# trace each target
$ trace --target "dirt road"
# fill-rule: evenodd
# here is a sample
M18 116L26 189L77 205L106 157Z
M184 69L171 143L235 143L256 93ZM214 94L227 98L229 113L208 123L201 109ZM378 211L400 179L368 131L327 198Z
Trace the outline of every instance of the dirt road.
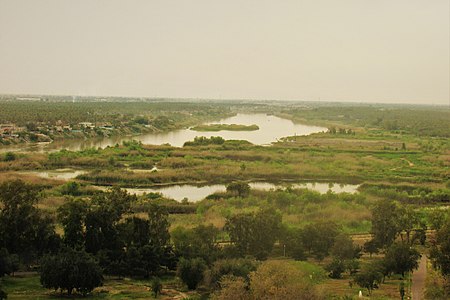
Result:
M412 300L419 300L424 298L423 293L425 288L425 284L427 269L427 258L425 254L422 254L422 256L419 263L419 268L413 273L412 280L412 287L411 292L412 296Z

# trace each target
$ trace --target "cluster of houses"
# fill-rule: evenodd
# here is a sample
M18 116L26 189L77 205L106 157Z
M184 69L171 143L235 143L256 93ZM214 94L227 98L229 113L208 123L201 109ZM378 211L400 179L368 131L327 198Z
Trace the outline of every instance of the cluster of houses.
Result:
M0 124L0 137L5 137L14 138L19 137L19 133L22 132L26 131L26 128L17 126L14 124Z
M35 128L29 129L26 127L22 127L12 123L8 124L0 124L0 138L6 139L10 139L19 138L19 133L29 133L44 132L48 134L54 134L68 132L82 132L86 130L91 130L97 128L103 130L113 130L114 128L111 123L107 122L100 122L96 123L88 122L81 122L74 125L66 124L60 120L53 125L49 125L45 123L40 123L36 124Z

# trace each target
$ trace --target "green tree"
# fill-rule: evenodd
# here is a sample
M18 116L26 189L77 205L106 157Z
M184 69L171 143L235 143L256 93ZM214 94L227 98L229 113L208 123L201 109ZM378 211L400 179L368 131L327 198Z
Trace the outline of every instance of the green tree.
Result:
M298 228L288 228L284 227L283 229L282 227L281 241L284 250L287 255L297 260L306 260L305 246L303 245L302 234L302 230Z
M57 255L53 256L44 256L41 261L40 274L40 280L42 285L46 288L57 290L66 291L70 296L74 290L83 295L86 295L91 292L94 288L100 286L103 280L101 269L92 257L84 251L77 251L69 248L62 251Z
M384 260L385 260L388 271L393 273L400 274L404 277L405 272L412 271L418 267L418 260L421 256L419 252L406 243L393 243L387 250Z
M169 230L170 224L168 219L169 215L167 209L163 206L158 205L154 204L150 204L148 211L149 224L150 236L150 243L156 247L165 248L170 242L170 237Z
M226 187L227 192L231 194L235 195L239 197L246 197L249 195L250 191L250 186L248 183L242 182L235 182L228 184Z
M0 247L4 247L11 253L16 253L20 255L22 259L28 260L33 260L36 256L40 256L45 252L58 250L59 244L59 237L56 235L52 218L47 214L37 209L35 205L39 200L37 188L17 179L16 181L8 181L0 184Z
M128 218L117 227L120 236L120 240L125 246L125 251L126 261L125 259L126 274L132 276L143 276L147 278L151 275L157 273L162 267L166 267L170 269L174 268L175 257L170 242L167 238L169 225L165 210L159 207L153 207L149 215L149 219L147 220L135 217Z
M441 274L450 282L450 220L447 220L446 222L437 233L436 244L432 248L430 255L434 265L436 269L440 270Z
M86 216L89 208L87 203L82 200L70 200L58 208L58 218L63 228L64 232L63 240L66 245L73 248L77 248L81 249L84 248L85 234L85 229L84 231Z
M186 229L182 227L177 227L172 231L171 235L175 250L177 255L186 258L192 258L199 257L203 258L206 262L211 263L218 255L220 251L216 243L216 238L219 232L217 228L212 225L204 226L206 225L200 225L191 229Z
M345 263L340 259L336 258L334 258L331 263L327 264L325 268L329 273L329 277L336 279L338 279L342 277L342 273L344 273L346 269Z
M435 230L439 230L445 223L446 219L446 214L444 211L437 209L435 209L431 211L428 216L429 223L431 224L431 228Z
M412 244L411 237L411 233L414 229L419 227L420 225L420 220L418 215L411 206L406 206L408 207L403 207L398 209L399 215L399 219L398 221L400 229L401 230L405 232L406 239L406 243L411 244ZM403 234L402 236L401 235L403 241Z
M375 241L373 239L364 243L364 251L368 253L369 253L370 257L372 257L372 254L377 253L378 253L378 248Z
M244 279L248 280L249 274L257 269L258 263L252 259L248 259L241 258L237 259L223 259L215 261L211 267L206 274L206 281L208 285L212 288L217 288L219 285L222 277L227 276L240 277Z
M188 289L192 290L196 289L199 283L203 280L204 276L204 272L207 267L205 262L201 258L187 259L181 258L178 263L177 274L183 282L187 285Z
M155 277L151 282L151 288L154 296L156 299L161 292L162 290L162 285L161 281L159 277Z
M102 249L116 250L121 249L123 245L119 238L118 224L124 213L129 212L132 203L136 201L136 196L128 194L126 191L118 188L114 188L107 192L95 195L92 200L90 207L86 215L85 222L86 231L85 246L87 252L95 254Z
M369 264L364 267L361 271L354 276L354 282L360 286L360 287L365 288L369 291L370 295L374 289L378 288L382 281L383 277L383 275L379 270L374 264Z
M333 245L330 251L333 256L339 259L343 260L347 260L355 258L359 258L361 255L361 247L358 246L353 243L353 241L350 236L342 233L337 236Z
M247 255L252 255L258 259L265 259L269 254L272 251L275 241L279 238L281 230L281 215L273 209L264 209L256 213L251 213L237 214L226 219L225 229L229 234L232 242L242 256Z
M301 231L302 240L305 247L309 252L309 253L314 254L317 258L321 260L327 256L335 242L335 240L339 233L339 227L333 222L318 222L306 225Z
M395 239L402 229L399 222L401 218L401 213L397 205L393 201L387 200L379 200L375 205L372 210L372 231L374 242L378 247L388 247L393 243Z

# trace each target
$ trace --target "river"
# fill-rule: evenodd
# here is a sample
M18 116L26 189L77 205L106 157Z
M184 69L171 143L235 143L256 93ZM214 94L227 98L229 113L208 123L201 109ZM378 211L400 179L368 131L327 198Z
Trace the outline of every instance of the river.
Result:
M118 136L107 138L94 138L82 140L76 139L67 139L50 143L24 144L12 146L0 146L0 152L12 151L27 152L52 152L64 149L75 151L91 148L103 148L117 144L121 144L124 141L135 140L140 141L144 144L151 144L155 145L168 144L173 146L180 147L187 141L191 141L197 136L203 136L207 137L216 136L220 136L227 140L231 139L238 140L246 140L254 144L261 145L269 145L283 137L299 135L308 135L319 132L326 131L328 128L300 124L296 124L289 120L272 115L262 114L242 114L240 113L234 116L222 119L218 121L206 123L204 124L234 124L251 125L255 124L259 126L259 130L253 131L230 131L208 132L200 132L194 131L188 128L160 133L150 133L133 136Z
M165 197L180 201L186 198L192 202L197 202L216 192L222 192L226 191L226 185L217 184L215 185L196 186L194 185L177 185L160 187L144 188L125 188L130 194L142 195L146 193L160 193ZM290 186L294 188L305 188L316 191L323 194L329 191L336 193L356 193L359 185L316 182L307 182L303 183L291 183ZM286 184L278 184L266 182L253 182L249 184L252 189L268 190L286 187Z

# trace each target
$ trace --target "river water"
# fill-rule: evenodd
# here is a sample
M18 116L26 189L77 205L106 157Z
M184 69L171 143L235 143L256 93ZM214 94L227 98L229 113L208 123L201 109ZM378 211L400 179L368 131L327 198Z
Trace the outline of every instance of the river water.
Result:
M246 140L257 145L269 145L283 137L299 135L307 135L328 130L322 127L299 124L296 124L289 120L271 115L263 114L237 114L236 116L225 118L215 122L210 122L205 124L234 124L251 125L255 124L259 126L259 130L253 131L230 131L208 132L200 132L194 131L189 128L160 133L150 133L133 136L118 136L107 138L95 138L83 140L75 139L68 139L50 143L28 144L24 144L13 146L0 146L0 152L15 151L50 152L56 151L64 149L75 151L91 148L103 148L117 144L121 144L124 141L135 140L140 141L144 144L151 144L155 145L168 144L173 146L180 147L187 141L191 141L197 136L203 136L207 137L216 136L220 136L227 140L231 139L238 140Z
M147 193L160 193L165 197L180 201L186 198L192 202L197 202L216 192L223 192L227 190L225 185L218 184L216 185L197 186L193 185L178 185L161 187L143 188L124 188L129 192L133 194L140 195ZM290 186L294 188L305 188L319 192L323 194L329 191L336 193L340 193L344 192L349 193L355 193L360 185L329 183L309 182L307 183L291 183ZM282 188L287 185L264 182L254 182L249 184L252 189L267 190Z

